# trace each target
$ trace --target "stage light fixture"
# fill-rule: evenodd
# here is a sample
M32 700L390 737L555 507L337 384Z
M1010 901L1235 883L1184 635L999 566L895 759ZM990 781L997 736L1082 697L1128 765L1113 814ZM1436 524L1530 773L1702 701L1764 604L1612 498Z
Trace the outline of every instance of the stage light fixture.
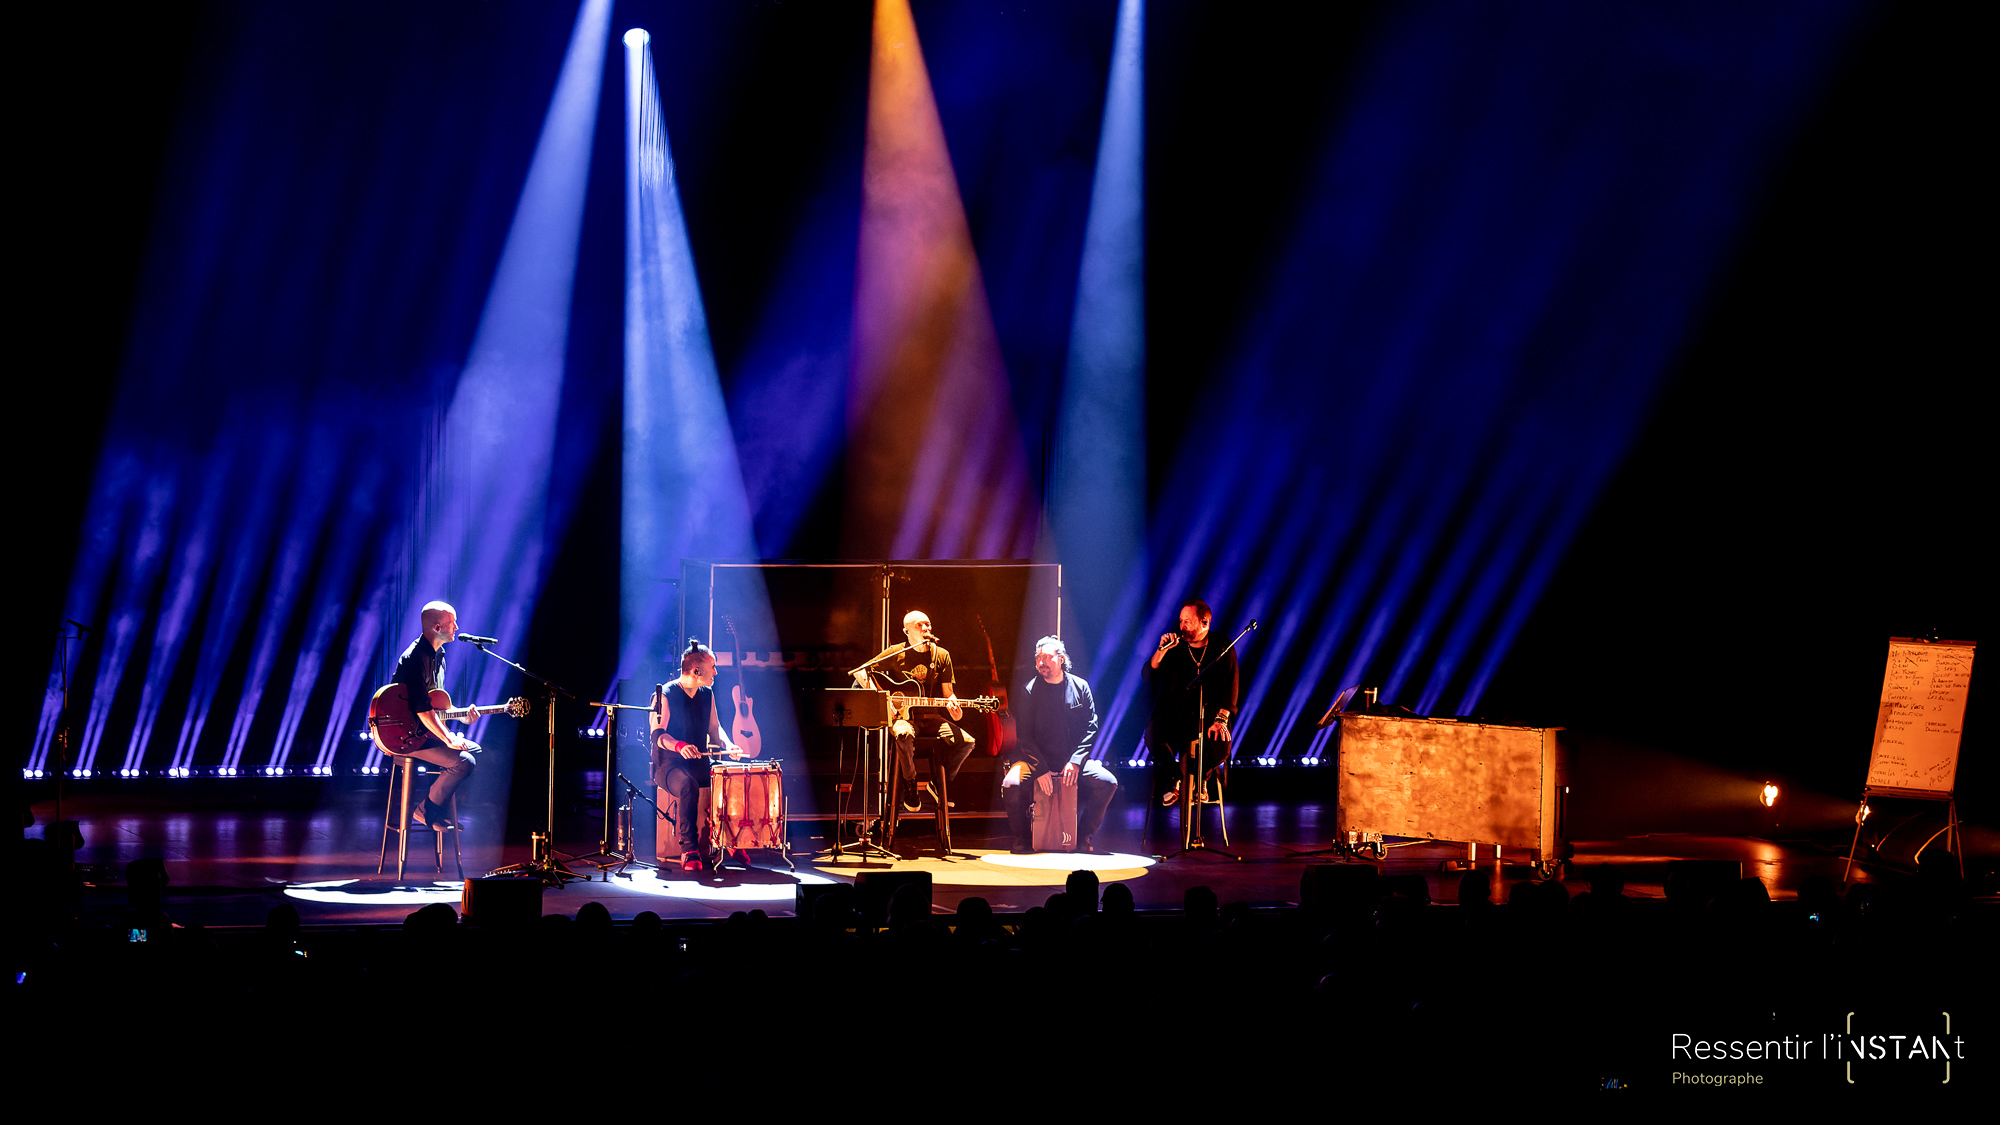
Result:
M632 28L623 35L622 41L627 48L635 50L647 45L650 39L649 33L645 29L637 28Z
M1767 782L1762 788L1759 798L1762 805L1768 808L1775 806L1779 796L1779 787L1774 783Z

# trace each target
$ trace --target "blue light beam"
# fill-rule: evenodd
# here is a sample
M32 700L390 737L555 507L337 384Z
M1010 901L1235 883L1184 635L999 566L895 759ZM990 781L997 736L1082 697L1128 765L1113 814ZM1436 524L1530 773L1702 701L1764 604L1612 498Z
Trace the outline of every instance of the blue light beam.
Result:
M627 69L626 288L621 577L621 642L618 678L643 678L675 643L676 586L682 558L754 558L752 520L715 362L664 123L648 34L635 28L625 36Z
M1069 643L1080 652L1097 651L1092 667L1110 667L1109 652L1095 647L1108 640L1109 617L1126 582L1144 571L1145 436L1144 143L1144 0L1120 0L1085 238L1050 480L1051 522L1063 567Z
M552 500L550 491L577 255L609 26L610 0L585 0L579 8L562 66L475 336L446 417L442 514L429 526L416 527L420 561L410 603L398 624L415 623L423 602L442 598L456 604L464 627L500 637L517 654L524 651L526 629L545 574L545 538ZM483 698L499 693L510 670L498 661L482 661L472 675L472 694ZM494 727L494 739L511 744L511 727Z

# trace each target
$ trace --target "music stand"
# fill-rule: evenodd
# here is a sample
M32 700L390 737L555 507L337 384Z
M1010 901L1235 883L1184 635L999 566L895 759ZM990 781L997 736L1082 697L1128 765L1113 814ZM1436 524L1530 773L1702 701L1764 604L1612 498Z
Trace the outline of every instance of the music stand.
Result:
M862 857L862 866L880 866L867 861L874 857L900 862L904 857L874 842L868 828L867 796L870 789L869 773L876 753L882 755L882 767L886 776L889 716L888 693L870 688L824 688L816 702L815 715L823 724L839 728L837 747L844 757L846 729L856 729L860 744L857 749L862 801L855 844L847 845L844 839L847 823L846 802L856 785L836 781L836 829L831 853L836 862L851 850ZM878 793L877 823L882 823L881 801L886 793ZM871 734L876 735L877 749L871 753L868 744ZM837 764L836 779L844 765Z

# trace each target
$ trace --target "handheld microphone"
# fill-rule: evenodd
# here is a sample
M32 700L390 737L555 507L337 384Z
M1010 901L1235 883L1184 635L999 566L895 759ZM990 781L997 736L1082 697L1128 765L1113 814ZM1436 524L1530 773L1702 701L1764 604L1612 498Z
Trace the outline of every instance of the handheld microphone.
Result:
M477 645L484 644L497 644L497 639L495 638L473 635L471 634L459 633L456 639Z

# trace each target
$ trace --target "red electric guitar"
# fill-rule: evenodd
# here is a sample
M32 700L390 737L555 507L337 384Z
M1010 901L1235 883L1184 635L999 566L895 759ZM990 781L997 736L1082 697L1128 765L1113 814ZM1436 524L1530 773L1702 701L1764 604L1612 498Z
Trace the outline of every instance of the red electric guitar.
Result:
M405 754L419 747L433 735L411 708L405 685L399 682L381 687L372 697L369 708L369 729L377 745L385 754ZM529 714L529 702L518 696L500 705L453 708L449 694L443 688L429 692L434 713L443 721L469 722L488 714L506 713L515 718L522 718Z
M1017 744L1017 730L1016 721L1009 712L1009 688L1001 681L991 641L982 618L975 614L975 619L981 630L989 656L989 680L987 694L995 698L998 708L987 715L988 738L986 743L989 755L995 756L1013 751Z

